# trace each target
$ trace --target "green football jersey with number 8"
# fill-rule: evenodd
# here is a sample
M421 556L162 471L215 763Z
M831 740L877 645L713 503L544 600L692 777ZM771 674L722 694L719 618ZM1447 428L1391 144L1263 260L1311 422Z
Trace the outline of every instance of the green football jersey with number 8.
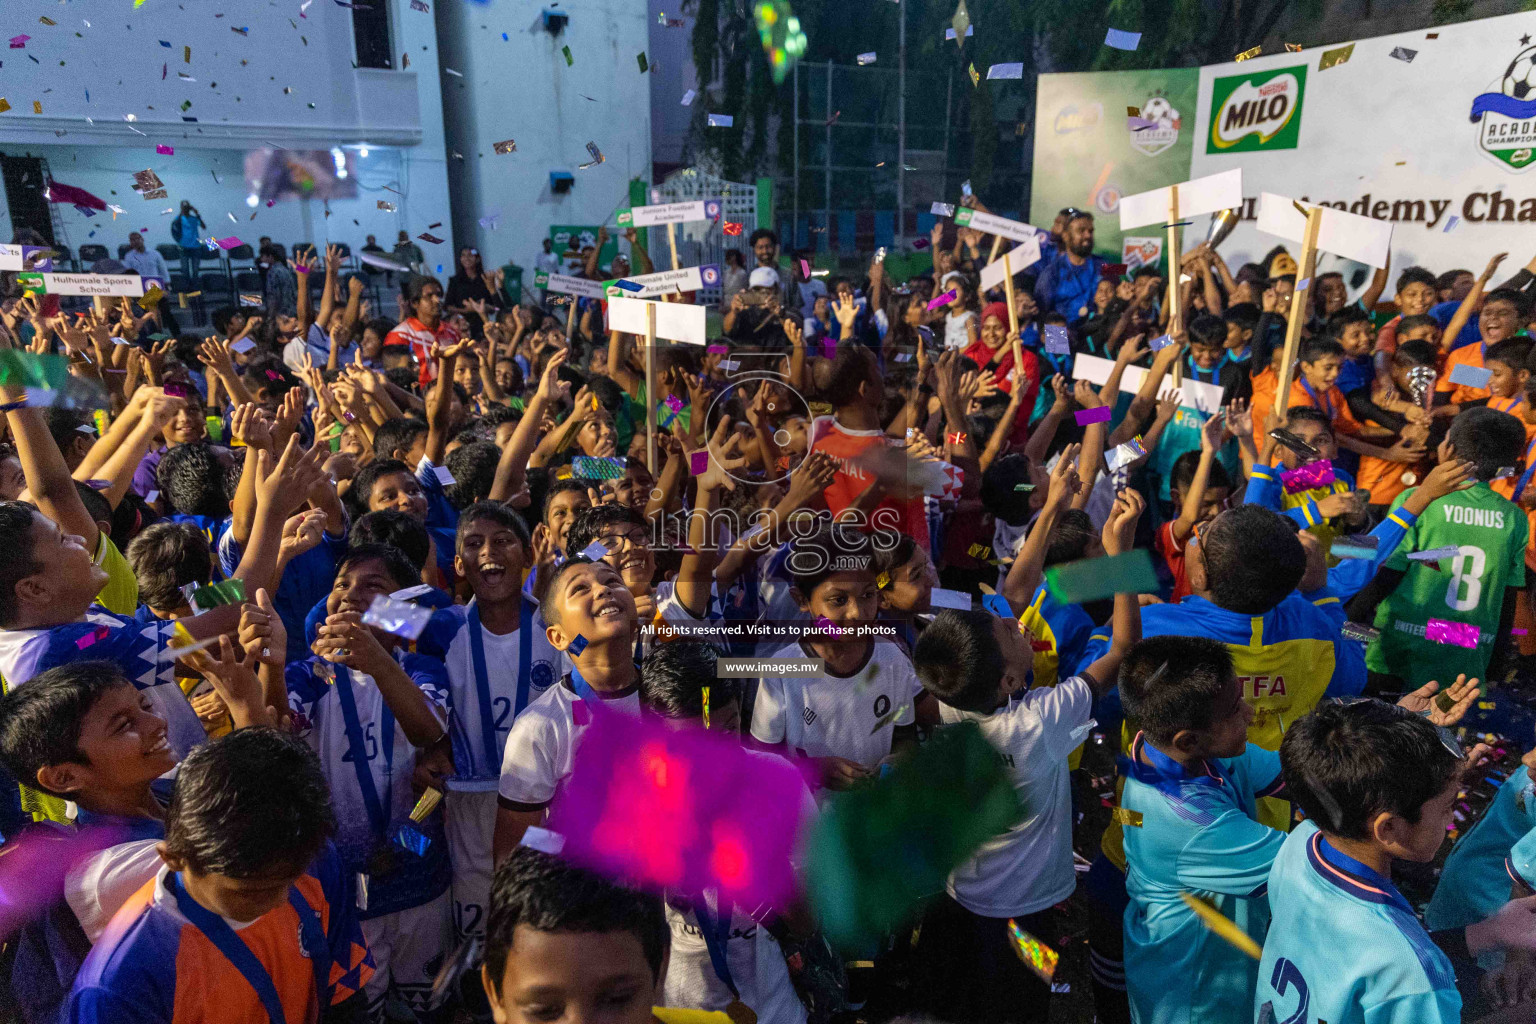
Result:
M1433 679L1447 688L1460 672L1483 680L1494 648L1506 587L1525 585L1524 555L1529 529L1527 517L1518 506L1494 492L1485 481L1471 487L1435 500L1418 519L1384 566L1406 572L1405 578L1379 606L1374 624L1381 636L1367 649L1367 669L1403 678L1411 690ZM1424 627L1431 618L1477 626L1479 634L1477 650L1427 640ZM1409 560L1408 554L1455 546L1458 554L1429 563ZM1394 510L1413 492L1412 488L1397 497Z

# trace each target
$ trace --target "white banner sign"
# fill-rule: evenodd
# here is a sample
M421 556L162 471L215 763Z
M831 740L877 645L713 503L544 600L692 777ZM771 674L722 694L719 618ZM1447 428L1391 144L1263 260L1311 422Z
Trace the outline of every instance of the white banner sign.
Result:
M1121 198L1119 209L1122 231L1151 224L1167 224L1173 188L1178 190L1178 215L1180 220L1242 205L1242 168L1235 168L1229 171Z
M617 223L622 227L648 227L720 219L721 205L718 200L709 200L641 206L636 206L617 215Z
M703 306L674 303L662 303L619 297L610 300L608 306L609 329L643 335L647 332L647 308L655 309L655 332L657 337L702 346L707 344L706 312Z
M25 289L55 295L143 297L145 280L136 274L124 275L111 275L60 273L45 273L39 274L23 273L18 276L18 281ZM39 281L42 288L36 287Z
M1002 254L983 269L980 276L981 291L1003 286L1006 274L1010 272L1015 275L1029 268L1039 261L1041 255L1039 242L1036 237L1032 237L1019 246Z
M1039 230L1030 225L967 207L958 207L954 221L957 226L968 226L984 232L1023 242L1037 238Z
M1317 246L1319 250L1348 258L1375 267L1386 267L1390 251L1393 231L1391 222L1353 214L1330 207L1322 207ZM1258 230L1301 244L1304 240L1306 218L1288 197L1266 192L1261 195L1258 220Z
M46 247L0 244L0 271L12 271L33 270L47 272L53 269L52 262L49 254L53 251Z
M1223 390L1220 386L1201 382L1186 377L1181 387L1181 405L1212 416L1220 410ZM1113 360L1079 353L1073 359L1073 377L1098 385L1106 384L1115 365ZM1133 394L1138 392L1148 371L1136 366L1128 366L1123 374L1120 385L1122 392ZM1175 389L1172 374L1167 374L1161 384L1157 397L1161 400Z
M708 265L701 267L688 267L642 275L633 275L622 280L629 284L637 284L642 287L638 291L620 287L616 282L606 282L606 297L648 298L671 293L700 291L703 287L720 284L720 273L717 265Z
M551 273L541 281L541 275L536 275L535 284L550 292L575 295L581 297L602 299L606 296L602 283L583 278Z
M1229 267L1260 260L1277 240L1259 225L1261 194L1268 192L1395 225L1390 244L1393 268L1421 265L1436 274L1461 266L1478 272L1495 252L1528 253L1536 210L1536 84L1528 36L1536 36L1536 14L1520 13L1436 26L1432 39L1422 30L1354 40L1346 60L1337 62L1345 42L1201 68L1190 174L1202 175L1241 166L1246 196L1240 222L1220 250ZM1338 255L1322 260L1319 271L1343 270L1353 296L1365 287L1371 276ZM1492 283L1499 284L1519 267L1508 264ZM1415 51L1410 62L1393 51Z

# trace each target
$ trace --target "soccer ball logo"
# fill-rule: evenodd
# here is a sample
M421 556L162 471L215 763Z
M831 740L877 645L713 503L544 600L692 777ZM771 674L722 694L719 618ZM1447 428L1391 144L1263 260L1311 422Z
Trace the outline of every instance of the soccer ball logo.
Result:
M1536 45L1521 51L1510 63L1503 76L1501 87L1504 94L1521 101L1536 99Z
M1155 96L1147 100L1141 108L1141 115L1144 119L1156 122L1158 129L1170 130L1179 128L1179 113L1165 97Z

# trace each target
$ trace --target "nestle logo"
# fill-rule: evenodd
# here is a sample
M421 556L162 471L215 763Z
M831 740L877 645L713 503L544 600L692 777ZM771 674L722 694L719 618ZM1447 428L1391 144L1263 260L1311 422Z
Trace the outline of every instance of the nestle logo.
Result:
M1102 122L1103 112L1102 104L1094 103L1083 109L1074 104L1066 106L1059 111L1054 119L1053 128L1056 134L1065 134L1080 131L1093 130Z

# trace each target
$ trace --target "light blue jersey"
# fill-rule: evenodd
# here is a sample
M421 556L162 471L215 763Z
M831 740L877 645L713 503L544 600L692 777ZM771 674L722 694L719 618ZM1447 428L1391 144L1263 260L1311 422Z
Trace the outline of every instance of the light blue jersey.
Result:
M1300 823L1285 841L1270 874L1271 923L1259 968L1254 1008L1255 1020L1277 1024L1455 1024L1461 1020L1461 1001L1451 963L1420 924L1409 904L1387 878L1329 845L1311 821Z
M1485 815L1457 844L1447 859L1436 890L1425 914L1426 927L1434 931L1465 927L1488 918L1508 900L1510 895L1510 877L1506 870L1506 862L1516 845L1536 827L1536 788L1523 764L1500 787Z
M1511 849L1505 863L1508 878L1524 887L1528 891L1536 891L1536 829L1526 833Z
M1243 1019L1251 1009L1257 963L1208 930L1179 895L1185 891L1208 900L1260 944L1268 926L1267 878L1286 835L1256 821L1256 797L1274 795L1282 785L1278 754L1249 743L1242 757L1207 762L1197 770L1184 768L1155 749L1139 733L1123 766L1126 779L1120 804L1132 817L1124 832L1129 902L1124 915L1124 963L1132 1019L1139 1024L1222 1024Z

